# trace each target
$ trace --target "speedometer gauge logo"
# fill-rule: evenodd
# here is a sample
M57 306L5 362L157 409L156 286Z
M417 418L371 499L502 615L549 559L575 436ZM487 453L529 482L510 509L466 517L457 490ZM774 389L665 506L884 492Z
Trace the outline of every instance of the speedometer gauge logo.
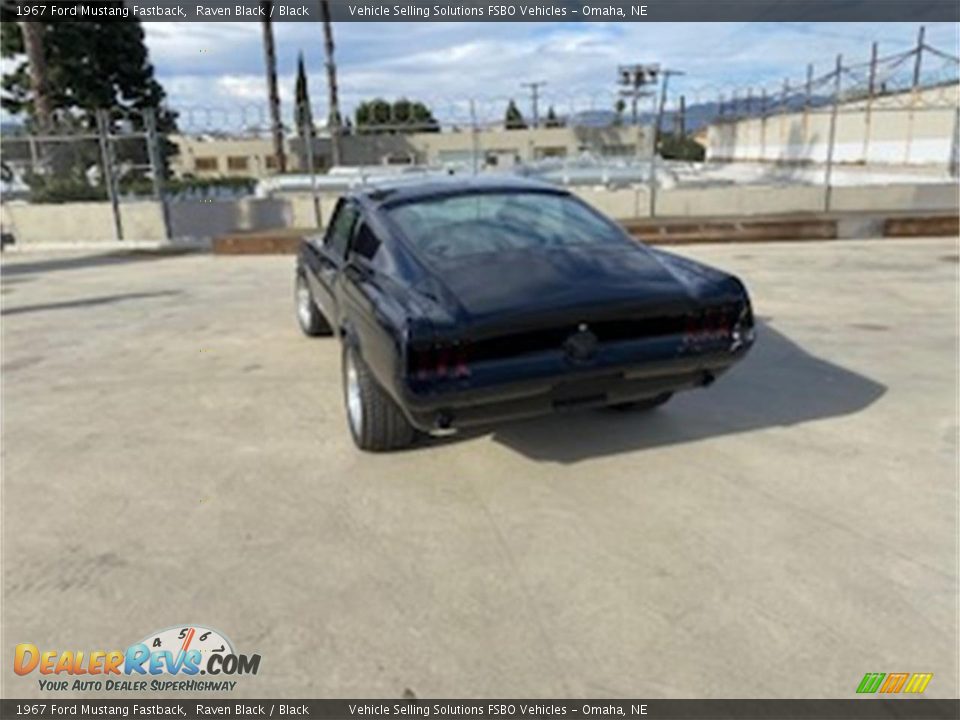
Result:
M148 647L152 653L167 651L171 652L175 655L195 651L199 652L199 661L195 664L204 669L207 665L212 654L227 655L234 655L233 645L227 637L220 632L208 627L197 625L190 626L174 626L152 633L139 642ZM205 672L202 668L201 674Z

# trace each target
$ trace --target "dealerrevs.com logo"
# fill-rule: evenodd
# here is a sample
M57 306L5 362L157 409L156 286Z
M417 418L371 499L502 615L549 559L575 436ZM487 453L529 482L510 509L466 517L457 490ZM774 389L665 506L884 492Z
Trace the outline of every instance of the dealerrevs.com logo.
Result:
M222 633L200 625L175 626L153 633L123 650L42 650L32 643L21 643L15 647L14 672L25 677L37 672L39 686L42 691L180 691L233 690L238 682L232 677L258 674L261 658L259 654L246 655L236 653L232 644Z

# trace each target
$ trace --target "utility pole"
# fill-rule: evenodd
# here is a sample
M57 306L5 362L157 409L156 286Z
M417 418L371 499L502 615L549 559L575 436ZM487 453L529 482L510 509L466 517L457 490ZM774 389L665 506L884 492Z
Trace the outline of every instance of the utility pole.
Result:
M49 90L46 66L46 59L43 45L44 33L44 24L39 22L19 22L25 50L27 57L35 117L42 133L49 131L52 121L53 110Z
M332 164L336 166L341 164L342 159L340 138L341 134L341 117L339 108L335 61L334 60L334 46L330 8L328 0L322 0L320 6L323 23L325 46L326 66L328 85L328 95L329 111L328 124L331 135Z
M521 83L521 86L529 88L531 92L532 104L532 119L533 127L536 128L539 126L539 115L538 108L539 88L546 85L546 81L534 81L536 82Z
M658 81L660 70L659 64L636 64L618 67L618 84L624 87L619 91L622 96L629 97L631 101L631 108L632 124L636 125L638 121L637 107L639 98L651 96L651 92L644 89L650 85L655 85Z
M660 74L662 78L661 83L661 92L653 135L653 145L650 160L650 183L649 188L650 216L655 218L656 210L656 193L657 189L656 170L658 149L660 140L662 120L664 112L670 76L683 76L684 72L665 69Z
M274 153L276 159L278 171L282 173L286 172L286 159L284 149L283 127L280 112L280 103L277 79L277 71L275 45L271 18L272 0L260 0L265 19L261 21L268 90L268 97Z
M661 84L661 91L657 115L655 130L655 149L661 133L662 119L664 112L668 89L669 80L671 76L684 76L684 72L665 69L661 72L662 81Z

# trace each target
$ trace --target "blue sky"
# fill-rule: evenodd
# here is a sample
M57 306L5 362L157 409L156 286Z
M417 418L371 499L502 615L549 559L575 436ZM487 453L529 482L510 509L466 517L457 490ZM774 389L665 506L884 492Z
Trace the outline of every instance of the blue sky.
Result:
M502 112L501 100L514 96L527 111L527 92L519 84L533 80L546 80L544 105L556 104L559 111L592 103L606 110L615 94L615 68L621 62L658 62L687 74L671 81L674 88L687 94L687 103L715 98L718 92L762 84L777 88L786 76L801 81L808 62L814 62L818 73L830 70L838 53L855 62L868 60L871 41L879 41L881 56L911 48L919 26L908 23L334 23L341 96L347 109L362 98L403 96L428 101L441 116L465 112L467 97L481 98L480 113ZM198 107L234 111L241 107L262 108L265 95L260 23L145 23L152 60L175 108ZM323 65L322 27L315 23L279 23L275 25L282 100L290 107L298 51L305 54L314 106L324 107L326 86ZM957 24L927 24L927 42L948 52L959 54Z

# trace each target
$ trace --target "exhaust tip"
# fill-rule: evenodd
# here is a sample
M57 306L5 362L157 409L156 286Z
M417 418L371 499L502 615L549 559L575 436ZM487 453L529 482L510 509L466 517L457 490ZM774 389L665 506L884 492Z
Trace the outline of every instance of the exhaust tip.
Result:
M457 433L457 429L452 427L453 417L449 412L444 411L437 414L433 427L429 433L435 437L445 437L453 435Z

